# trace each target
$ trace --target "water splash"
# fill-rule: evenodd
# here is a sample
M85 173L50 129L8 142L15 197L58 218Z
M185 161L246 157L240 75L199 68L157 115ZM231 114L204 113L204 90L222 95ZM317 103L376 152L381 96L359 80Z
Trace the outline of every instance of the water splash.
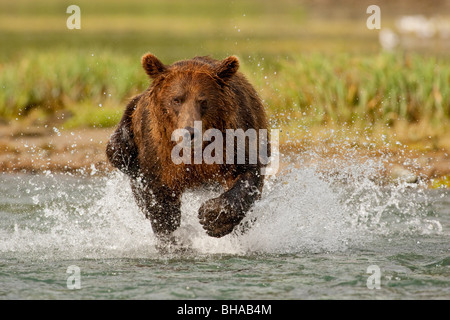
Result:
M265 253L330 252L343 251L362 244L378 236L385 236L438 233L443 231L438 220L428 214L432 205L420 185L380 183L380 162L372 159L357 163L349 157L329 158L328 162L311 152L307 154L308 159L317 158L306 165L303 161L305 155L289 160L290 164L284 172L267 180L261 200L257 202L242 224L250 227L219 239L208 237L198 222L197 212L203 202L219 194L216 190L187 191L182 197L182 220L177 236L197 254L242 254ZM47 172L46 175L9 177L9 186L16 185L14 196L10 197L9 207L0 209L8 217L1 222L0 235L0 253L31 257L75 259L85 258L155 257L159 255L155 248L155 240L150 223L139 211L136 205L126 177L118 172L102 178L85 176L81 178L70 175L58 175ZM13 210L15 203L21 208L18 213Z

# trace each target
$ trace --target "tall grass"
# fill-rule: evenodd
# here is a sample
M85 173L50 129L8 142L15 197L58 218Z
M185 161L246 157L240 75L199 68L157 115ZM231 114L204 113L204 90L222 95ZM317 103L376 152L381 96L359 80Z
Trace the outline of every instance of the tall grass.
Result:
M400 120L412 123L422 121L435 125L444 124L450 120L450 61L418 55L410 55L381 53L364 57L345 54L329 55L320 54L298 55L283 59L278 58L262 59L242 59L242 70L256 86L264 101L272 118L287 122L291 119L302 119L304 123L319 124L329 122L350 124L381 124L391 125ZM62 50L56 51L24 54L21 58L0 67L0 117L7 121L15 118L24 119L33 114L45 118L66 110L66 120L73 126L92 125L98 122L105 126L114 126L127 99L146 88L150 82L141 67L139 58L105 51L93 53L86 51L72 52Z
M360 122L371 124L380 122L390 125L399 120L410 122L426 121L438 124L441 120L450 119L450 60L427 57L415 54L407 55L399 53L382 53L363 57L344 54L332 55L312 54L279 61L275 68L276 76L272 75L270 81L263 82L265 99L274 115L281 112L294 117L307 117L310 121L322 123L328 121L350 124Z
M59 51L48 53L32 53L25 55L19 60L0 67L0 117L7 120L15 118L25 118L37 110L42 112L38 114L44 117L53 115L58 111L70 111L69 114L80 115L87 120L90 118L86 114L102 107L119 107L126 98L136 93L146 86L148 82L140 67L139 58L134 61L127 57L105 52L98 54L90 53L86 51L78 52ZM87 121L85 124L92 124Z

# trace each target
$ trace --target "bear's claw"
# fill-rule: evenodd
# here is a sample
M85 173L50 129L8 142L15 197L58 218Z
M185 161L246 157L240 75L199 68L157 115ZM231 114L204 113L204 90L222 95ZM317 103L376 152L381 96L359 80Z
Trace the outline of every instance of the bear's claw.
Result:
M224 197L219 197L207 201L200 207L198 216L201 224L209 236L216 237L222 237L232 232L235 226L238 225L245 215L233 205Z

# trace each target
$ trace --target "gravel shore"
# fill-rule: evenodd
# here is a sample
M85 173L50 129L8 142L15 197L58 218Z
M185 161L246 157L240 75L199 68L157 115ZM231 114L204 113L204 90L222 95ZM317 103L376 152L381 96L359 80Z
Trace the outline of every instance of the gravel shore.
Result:
M67 172L93 174L103 174L113 170L106 159L105 150L106 144L114 128L98 128L66 130L60 130L55 127L39 127L17 128L3 124L0 128L0 170L5 173L36 173L48 171L57 172ZM419 176L422 179L441 179L450 176L450 155L444 150L439 151L415 152L408 152L408 160L403 153L390 152L391 156L385 163L385 172L389 179L404 179L413 184ZM288 148L282 145L280 149L283 154ZM361 151L361 158L366 158L367 154Z

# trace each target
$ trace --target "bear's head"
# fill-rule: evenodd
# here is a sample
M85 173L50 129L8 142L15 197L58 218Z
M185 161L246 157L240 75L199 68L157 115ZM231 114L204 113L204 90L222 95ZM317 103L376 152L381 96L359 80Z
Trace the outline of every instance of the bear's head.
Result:
M217 60L207 57L198 57L173 63L172 65L165 65L152 54L147 54L142 57L142 66L152 81L148 89L140 97L136 112L142 116L134 117L137 140L144 141L143 136L149 134L158 156L159 162L164 169L160 170L162 183L173 188L181 188L208 180L217 179L231 181L232 177L232 171L222 174L220 164L199 164L192 162L188 164L175 164L171 157L174 146L179 142L172 141L172 135L176 129L184 129L191 133L191 142L195 140L192 136L195 132L195 121L201 121L203 133L210 129L216 129L224 133L227 128L238 128L239 118L239 109L244 99L238 91L239 83L244 83L244 76L237 72L239 65L238 59L232 56L222 60ZM150 132L143 133L143 129ZM207 142L203 142L204 149ZM149 155L147 159L154 159ZM190 150L194 153L194 147ZM145 149L141 149L144 155Z
M205 57L198 57L188 60L180 61L170 65L164 65L158 58L151 54L147 54L142 57L142 65L147 74L153 81L144 99L149 99L148 105L154 119L159 119L163 125L169 139L174 129L185 129L194 134L194 121L202 121L203 130L214 128L222 131L228 127L233 127L235 116L233 101L230 97L230 81L239 68L239 62L237 58L232 56L220 61Z

